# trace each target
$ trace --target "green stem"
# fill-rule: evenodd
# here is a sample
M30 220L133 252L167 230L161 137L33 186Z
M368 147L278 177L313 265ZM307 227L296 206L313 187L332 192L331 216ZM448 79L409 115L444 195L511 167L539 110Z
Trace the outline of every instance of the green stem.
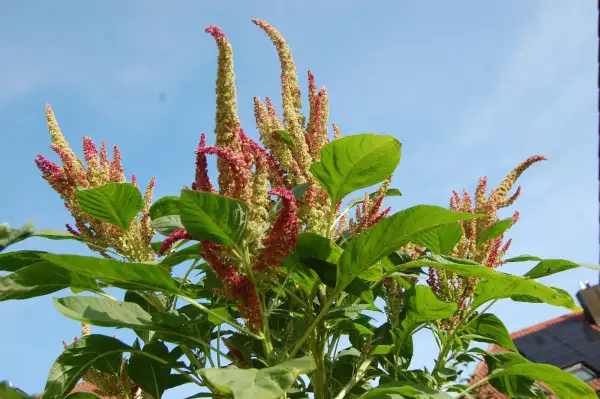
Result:
M472 391L488 382L492 378L488 377L485 378L470 386L461 391L456 398L456 399L460 399L467 394Z
M244 333L249 336L262 341L266 338L256 334L246 328L231 320L224 317L219 314L212 311L201 304L185 296L181 295L176 295L179 297L189 303L203 312L210 315L223 322L229 325L239 331Z
M358 382L363 377L371 363L374 359L374 357L370 357L365 359L358 369L356 373L353 377L342 389L334 399L343 399L345 396Z
M184 283L187 279L189 275L199 262L199 259L195 259L191 266L189 268L184 275L180 284L179 289L181 289ZM175 311L178 298L176 295L173 300L172 306L171 309Z
M220 369L221 366L220 350L221 332L221 326L220 324L217 328L217 364Z
M308 340L311 334L316 328L331 306L335 297L338 295L335 291L333 293L326 302L324 306L313 322L306 330L303 335L300 339L296 344L291 352L289 357L293 358L301 348L304 343Z

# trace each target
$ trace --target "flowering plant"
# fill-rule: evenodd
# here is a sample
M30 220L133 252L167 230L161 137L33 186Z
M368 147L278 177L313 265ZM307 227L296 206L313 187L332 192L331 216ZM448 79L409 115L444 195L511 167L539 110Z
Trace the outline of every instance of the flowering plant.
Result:
M579 266L566 260L544 260L531 256L503 259L512 241L504 242L504 233L518 221L518 214L499 221L496 211L512 205L521 191L508 195L519 176L542 156L531 157L509 173L499 186L488 193L486 178L481 179L474 196L454 192L449 209L421 204L393 214L382 205L386 197L401 194L389 184L401 157L401 143L390 135L361 134L342 137L336 124L329 139L327 90L317 90L314 77L309 71L308 118L301 113L302 100L291 52L281 35L266 22L253 20L274 42L281 62L282 112L281 118L270 100L253 99L256 123L262 146L244 133L237 113L232 48L223 32L214 26L206 29L215 39L219 50L216 96L215 145L208 145L204 133L196 152L195 180L178 195L152 201L154 178L141 194L134 175L127 183L117 146L110 161L103 141L98 151L90 137L83 138L84 162L76 156L61 133L50 106L45 110L53 148L63 164L59 165L38 154L36 163L46 181L59 194L76 222L65 231L14 229L4 225L0 231L0 249L31 236L80 241L102 257L53 254L39 251L12 251L0 255L0 270L11 273L0 278L0 300L19 300L50 294L69 287L77 295L53 299L59 312L82 323L82 337L66 347L52 367L42 398L160 398L166 390L187 383L197 384L199 392L195 397L271 399L284 398L428 398L475 397L479 385L489 382L507 396L546 397L538 382L561 398L596 398L587 384L552 366L531 363L519 355L503 323L486 309L502 298L578 309L569 293L540 284L535 279ZM441 350L432 371L410 369L414 333L424 329L431 330ZM459 384L456 369L462 362L486 360L490 377L474 385ZM132 329L139 337L130 345L114 337L91 333L90 325ZM505 262L538 261L537 265L522 277L494 270ZM475 342L495 343L509 350L498 355L471 346ZM217 156L218 182L211 182L207 168L207 156ZM71 393L81 378L94 386L94 393ZM377 185L379 189L358 199L344 202L349 194ZM109 287L125 290L118 300L104 291ZM370 316L371 312L382 312L383 324ZM157 232L164 239L152 242Z

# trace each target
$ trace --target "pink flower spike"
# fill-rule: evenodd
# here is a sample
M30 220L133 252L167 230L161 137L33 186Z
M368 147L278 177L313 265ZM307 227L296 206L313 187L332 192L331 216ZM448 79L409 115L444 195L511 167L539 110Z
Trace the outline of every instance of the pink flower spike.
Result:
M218 39L221 38L225 38L225 34L223 33L221 29L216 26L208 26L205 30L205 32L211 34L214 38Z
M132 184L136 187L138 187L137 180L135 175L136 174L132 175L131 180L131 184Z
M203 150L206 144L206 137L204 133L202 133L200 138L200 142L198 148L196 152L196 165L195 180L192 186L193 190L215 193L216 191L210 180L208 174L208 170L206 154Z
M515 211L512 217L513 218L513 222L512 225L516 224L519 220L520 215L518 211Z
M124 181L123 172L123 168L121 160L121 155L117 145L113 146L113 160L110 164L109 174L111 182L120 183Z
M79 237L80 235L80 233L73 228L68 224L66 224L66 227L67 231L68 231L75 236Z
M309 98L309 102L312 106L312 104L316 96L316 85L314 76L310 70L308 70L308 74L309 92L308 91Z
M192 236L184 229L176 229L163 241L157 255L161 256L177 241L185 239L192 239Z
M263 241L264 247L258 256L258 261L252 268L259 270L267 271L272 268L280 266L282 261L291 251L295 245L299 229L299 221L296 212L296 204L294 195L291 191L283 188L277 188L269 191L269 195L275 195L281 198L282 205L277 218L270 228L267 236Z

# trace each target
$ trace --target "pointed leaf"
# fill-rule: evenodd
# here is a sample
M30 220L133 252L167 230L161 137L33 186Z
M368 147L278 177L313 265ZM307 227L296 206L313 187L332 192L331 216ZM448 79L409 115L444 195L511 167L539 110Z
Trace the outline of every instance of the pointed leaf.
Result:
M57 359L51 368L42 398L43 399L50 399L61 398L67 395L72 390L83 374L91 365L95 365L101 362L113 363L115 356L120 357L124 352L128 352L133 349L116 338L93 334L76 341L67 348ZM110 364L111 368L116 365Z
M343 288L364 270L391 252L410 242L418 242L419 236L446 224L453 223L457 221L477 218L482 216L477 214L455 212L436 206L419 205L402 211L382 220L377 224L353 239L347 244L343 253L338 262L339 272L337 276L338 289Z
M157 231L161 234L167 236L171 234L175 230L184 228L184 224L183 226L180 215L169 215L167 216L162 216L155 219L151 220L151 225L153 229Z
M381 385L371 390L358 398L361 399L401 399L405 398L424 399L451 399L453 397L441 391L435 390L427 386L408 382L394 382Z
M201 244L194 244L169 255L163 259L160 263L161 266L168 267L173 267L179 264L188 260L193 260L198 259L203 251Z
M522 255L504 260L504 261L509 263L513 262L517 262L536 261L542 261L543 259L536 256L524 254L525 255Z
M48 253L42 251L25 250L21 251L14 251L4 254L0 254L0 271L14 272L22 268L39 262L43 262L44 260L41 256L41 254Z
M532 279L536 279L554 274L575 268L580 267L580 265L576 263L567 260L559 259L547 259L541 261L533 268L523 276Z
M160 399L165 390L169 387L169 383L171 375L171 368L168 364L169 360L169 351L165 344L161 342L155 341L144 346L142 354L138 353L131 356L127 371L132 380L145 392L149 393L153 398ZM158 361L143 354L148 354L163 359L163 363Z
M463 232L462 228L458 222L441 225L439 228L431 230L419 235L418 238L419 244L426 247L432 253L444 255L450 254L461 239Z
M333 204L344 198L348 193L377 184L393 174L400 160L401 154L401 144L395 137L387 135L361 134L335 140L325 145L320 152L320 161L312 164L311 173L329 195Z
M497 238L504 234L514 223L514 218L508 218L496 222L479 233L476 240L477 245L480 245L491 239Z
M227 394L233 394L235 399L277 399L284 395L287 390L297 379L300 374L305 374L313 371L316 367L313 357L304 357L282 363L278 365L258 370L256 369L231 369L233 368L221 369L216 368L202 369L200 372L212 385L220 391Z
M208 241L235 248L243 238L248 220L248 207L244 202L220 195L198 191L182 190L180 204L181 220L186 229L195 239Z
M75 288L99 293L100 289L95 281L85 276L65 269L45 260L40 261L35 261L31 264L27 266L21 267L13 273L7 276L0 277L0 301L26 299L50 294L66 288Z
M130 183L109 183L102 186L85 190L81 189L76 191L76 196L82 209L87 215L100 220L117 226L124 230L128 230L131 222L144 207L144 202L141 194L137 187Z
M178 289L176 283L165 268L157 265L145 263L124 262L87 256L70 255L41 254L44 259L58 266L71 271L80 275L89 277L120 288L131 289L129 288L156 291L162 291L168 293L178 293Z
M470 322L464 331L468 334L470 339L480 342L490 343L498 345L504 348L512 350L516 352L518 351L513 342L508 331L500 319L493 314L485 313L478 316L474 322Z
M149 211L149 215L152 220L156 219L160 217L172 215L179 215L179 204L180 198L176 196L166 196L156 201L151 207Z
M115 301L111 299L88 296L70 296L72 297L54 298L55 306L60 313L69 318L94 325L109 327L122 327L134 329L148 329L153 327L153 323L152 316L136 303Z
M535 281L515 276L506 275L503 279L486 279L479 282L475 289L475 297L471 307L474 309L490 300L523 296L532 297L552 305L562 306L575 311L581 310L575 303L572 297L563 290L558 290L544 285Z
M79 237L69 232L60 230L50 229L41 229L33 233L32 237L38 237L45 238L53 240L75 240L82 241Z
M495 353L494 357L486 356L486 362L491 372L489 376L495 378L506 376L519 376L531 378L533 380L541 382L549 386L557 397L564 399L597 399L596 393L592 390L588 384L571 374L551 365L544 364L532 363L516 353Z
M405 321L408 323L418 323L449 318L453 316L457 310L457 305L454 303L449 303L438 299L429 287L421 285L417 285L406 291L406 301L405 310L406 314Z

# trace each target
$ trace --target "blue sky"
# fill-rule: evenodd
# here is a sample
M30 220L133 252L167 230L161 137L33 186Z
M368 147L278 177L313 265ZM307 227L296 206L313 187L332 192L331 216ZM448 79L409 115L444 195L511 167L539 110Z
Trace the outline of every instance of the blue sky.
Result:
M268 37L250 22L251 18L265 19L279 29L291 45L305 95L307 68L330 93L331 121L340 125L343 134L369 132L394 134L403 144L403 158L392 184L405 194L388 202L397 211L416 204L447 205L452 188L474 190L478 177L486 174L494 185L518 163L533 154L545 154L550 161L533 166L522 178L523 193L514 207L521 212L521 220L511 231L513 255L527 253L546 258L565 258L584 263L598 263L596 13L594 3L581 0L410 2L308 1L201 2L105 1L100 4L73 2L45 3L26 0L4 4L0 19L0 148L3 165L0 220L19 226L32 218L38 227L59 228L71 220L58 197L41 178L33 162L36 153L51 154L44 118L44 103L51 103L68 142L81 154L81 138L85 135L121 146L126 174L135 173L142 184L157 176L156 198L174 194L193 179L195 146L202 131L213 141L216 56L215 41L203 31L207 25L220 25L234 46L239 111L245 130L255 137L252 96L271 96L279 107L279 63ZM79 334L79 324L56 313L49 296L26 301L0 302L0 377L29 392L41 392L51 365L62 350L61 341ZM506 300L494 309L511 331L567 312L547 305L516 303ZM597 281L597 273L582 269L547 278L544 282L575 294L580 280ZM86 250L75 244L30 239L17 248L82 253ZM413 366L430 364L435 351L434 341L424 334L417 336ZM195 391L185 386L164 396L169 399L180 398ZM523 274L530 265L518 264L503 271ZM116 330L118 336L129 341L132 336Z

